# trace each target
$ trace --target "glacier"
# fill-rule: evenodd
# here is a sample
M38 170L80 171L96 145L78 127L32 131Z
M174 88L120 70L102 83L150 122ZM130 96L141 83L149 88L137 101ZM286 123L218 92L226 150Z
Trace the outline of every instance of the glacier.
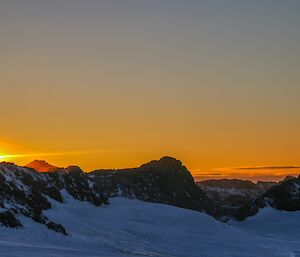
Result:
M152 203L119 197L110 198L110 204L98 207L88 202L79 201L70 196L66 191L62 190L63 199L62 203L49 198L52 208L44 211L46 216L55 222L63 225L68 232L67 236L53 231L25 216L17 216L23 224L23 228L12 228L0 227L0 257L121 257L126 256L211 257L293 257L300 256L300 211L288 212L265 208L256 215L241 222L234 221L228 224L220 222L208 215L200 212L157 203Z

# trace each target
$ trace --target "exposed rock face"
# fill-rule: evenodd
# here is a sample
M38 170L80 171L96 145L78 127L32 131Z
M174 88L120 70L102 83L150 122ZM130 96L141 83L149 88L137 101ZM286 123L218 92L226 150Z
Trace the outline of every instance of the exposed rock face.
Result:
M180 161L170 157L165 157L157 161L152 161L138 168L118 170L99 170L89 173L89 178L94 182L96 191L102 191L103 194L108 197L117 196L122 196L146 201L162 203L176 206L210 213L212 206L208 198L202 190L197 187L192 176L186 168Z
M200 182L196 185L192 176L186 168L180 161L170 157L165 157L157 161L152 161L138 168L114 170L97 170L90 173L86 173L76 166L70 166L66 168L59 168L42 173L27 167L20 167L14 164L5 162L0 163L0 225L12 227L18 227L22 226L18 216L23 215L45 225L50 229L60 233L67 234L67 232L61 224L57 224L46 216L44 211L51 208L51 200L64 203L64 195L67 194L80 201L88 201L96 206L108 203L110 197L119 196L153 202L161 203L194 210L205 212L224 222L232 218L242 220L249 216L256 214L261 207L270 206L276 209L289 211L300 210L300 178L288 178L277 185L273 183L259 182L255 184L249 181L233 180L212 180Z
M48 228L65 234L66 232L62 226L51 221L43 214L43 211L51 208L50 198L60 202L64 201L60 190L65 190L76 199L83 201L89 201L93 204L98 206L108 201L100 194L96 194L90 185L87 176L78 168L70 167L56 172L46 173L40 173L30 168L20 167L13 164L2 162L0 165L0 223L6 226L15 227L22 226L16 215L21 214L31 218L40 223L45 224Z
M52 172L47 174L47 178L54 187L60 190L64 189L72 196L76 199L82 201L88 201L97 206L99 206L104 203L107 203L108 201L107 197L104 197L101 191L96 192L94 189L94 185L87 175L87 173L84 173L79 167L75 166L71 166L60 170L56 172Z
M220 180L209 180L198 182L196 183L208 196L215 206L213 216L220 220L226 221L235 216L235 213L243 206L254 200L258 197L263 194L269 189L278 183L272 182L260 182L254 183L250 181L239 180L235 179L222 179Z
M280 182L283 183L281 182L286 182L286 181L295 179L297 177L291 176L287 176Z
M250 216L254 215L258 212L260 208L265 208L263 207L269 206L275 209L280 210L291 211L300 210L300 176L297 178L292 178L290 177L279 184L270 188L270 189L261 196L242 207L238 210L235 216L237 220L243 220Z
M135 169L96 171L89 173L85 173L78 167L74 166L70 166L66 168L60 168L54 171L40 173L31 168L17 166L11 163L0 163L0 224L7 226L14 227L23 226L18 219L18 215L24 215L31 218L35 221L46 225L48 228L61 233L66 234L67 232L61 224L57 224L50 220L45 215L43 211L51 208L51 199L61 202L64 201L62 192L65 191L74 198L81 201L88 201L97 206L108 203L108 197L120 196L139 199L146 201L162 203L209 213L213 212L212 206L206 194L195 184L192 176L179 160L169 157L165 157L157 161L153 161Z
M20 227L22 226L20 222L16 218L12 212L8 210L1 212L0 213L0 223L1 221L0 225L2 222L2 225L9 227Z

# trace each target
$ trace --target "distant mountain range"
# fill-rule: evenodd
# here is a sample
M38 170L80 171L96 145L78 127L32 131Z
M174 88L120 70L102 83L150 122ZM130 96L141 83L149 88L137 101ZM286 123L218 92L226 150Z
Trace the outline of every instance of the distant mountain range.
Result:
M288 176L282 181L278 182L269 182L259 181L256 183L250 181L234 179L207 180L196 183L207 195L214 207L214 211L212 215L216 218L223 221L227 221L231 219L235 219L242 220L257 213L259 209L268 206L274 207L276 209L291 210L300 210L300 193L294 188L298 188L294 184L299 182L299 178ZM290 202L299 202L297 206L293 209L293 207L289 207L283 208L282 205L270 203L270 199L275 202L280 201L286 202L284 203L290 206ZM274 196L274 191L278 193Z
M215 211L214 216L219 219L225 221L231 219L240 208L263 194L273 186L278 184L275 182L260 182L254 183L250 181L241 180L235 179L222 179L218 180L207 180L196 183L207 195L215 207Z
M87 174L75 165L64 168L56 167L44 161L34 161L23 167L10 163L4 162L0 163L0 224L10 227L19 227L23 225L19 217L23 215L46 226L50 229L65 234L69 233L62 224L58 224L46 215L45 211L52 208L51 201L63 202L65 192L76 200L89 202L95 206L99 206L103 204L109 204L109 198L117 196L170 205L206 213L220 220L225 221L232 219L242 220L257 213L259 209L268 206L277 209L291 211L300 210L300 177L296 178L290 177L279 183L270 182L262 182L254 183L249 181L235 180L212 180L195 183L191 174L180 161L170 157L164 157L159 160L150 162L137 168L114 170L96 170Z
M235 217L238 220L243 220L250 216L257 214L260 209L267 207L271 207L278 210L289 211L295 211L300 210L300 174L297 178L288 177L280 183L272 187L263 194L255 199L249 202L243 206L236 212Z

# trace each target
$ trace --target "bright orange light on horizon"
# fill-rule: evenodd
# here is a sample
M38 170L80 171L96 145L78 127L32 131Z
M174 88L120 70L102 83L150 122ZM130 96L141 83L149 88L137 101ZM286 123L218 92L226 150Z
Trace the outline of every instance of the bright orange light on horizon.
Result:
M279 181L288 175L297 176L300 174L300 166L295 165L293 166L254 166L238 167L207 169L193 169L183 160L181 160L187 167L194 177L196 181L211 179L239 179L255 181ZM78 162L78 157L89 156L95 156L93 157L96 161L101 154L111 154L115 151L105 151L72 151L60 152L38 153L10 154L4 154L3 151L0 155L0 161L12 161L21 166L26 164L35 159L42 159L56 166L78 165L86 171L90 171L94 169L111 168L127 168L126 166L108 167L104 165L98 164L89 170L85 169L84 161ZM131 167L136 167L146 162L163 157L162 155L155 158L141 159L132 163ZM76 159L71 157L76 155ZM59 161L62 157L63 162Z
M0 45L0 123L0 160L14 162L19 165L24 165L35 159L45 160L56 166L79 165L85 172L96 169L136 167L146 162L168 156L177 158L199 179L212 177L221 178L230 177L255 179L267 173L269 179L299 171L295 169L280 170L231 170L227 167L300 164L300 100L300 84L299 61L300 45L299 26L298 4L282 4L270 9L268 3L250 4L248 9L242 1L237 1L230 9L224 0L224 9L210 1L193 1L189 4L168 5L161 1L153 1L148 5L126 4L126 8L111 1L78 1L69 8L62 8L60 1L19 1L18 6L12 1L1 1L0 33L5 36Z
M0 160L4 160L10 158L11 158L15 155L11 155L0 153Z

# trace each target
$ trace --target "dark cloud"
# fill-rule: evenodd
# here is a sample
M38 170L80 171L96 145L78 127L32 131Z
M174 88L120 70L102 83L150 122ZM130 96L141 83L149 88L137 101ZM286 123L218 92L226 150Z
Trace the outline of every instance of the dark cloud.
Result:
M233 168L233 170L274 170L291 169L300 169L300 166L251 166L247 167L241 167Z

